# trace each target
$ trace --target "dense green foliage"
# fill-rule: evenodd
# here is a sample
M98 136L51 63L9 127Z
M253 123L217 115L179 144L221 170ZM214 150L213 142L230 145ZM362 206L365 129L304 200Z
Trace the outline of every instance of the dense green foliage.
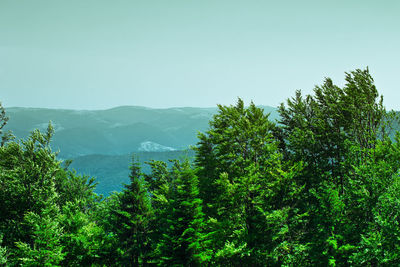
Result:
M311 94L303 97L300 91L279 107L280 121L272 122L262 109L252 103L247 108L240 98L235 106L219 106L206 131L199 134L199 141L195 149L195 161L175 160L168 163L161 161L148 161L149 170L144 173L136 157L132 159L129 180L122 191L103 198L93 193L94 181L69 170L49 148L53 131L51 123L45 133L36 130L25 140L17 142L6 136L0 151L0 265L53 266L145 266L149 265L168 266L396 266L400 264L400 231L398 219L400 215L400 134L389 131L396 119L394 113L386 111L368 69L346 73L346 84L341 88L328 79ZM7 122L7 118L0 108L0 131Z

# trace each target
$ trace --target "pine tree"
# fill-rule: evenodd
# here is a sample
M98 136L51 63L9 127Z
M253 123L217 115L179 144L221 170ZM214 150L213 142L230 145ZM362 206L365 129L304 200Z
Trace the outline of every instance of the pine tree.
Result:
M188 162L181 164L176 161L173 172L170 173L173 177L167 197L168 202L165 214L165 218L157 218L164 221L163 227L161 232L162 236L159 241L157 249L158 253L158 264L162 266L197 266L208 260L209 253L204 246L204 242L205 237L203 231L205 227L204 215L202 212L202 204L199 198L198 183L198 179Z
M149 200L149 196L141 173L139 163L132 156L132 161L130 179L130 184L126 185L124 190L119 197L120 204L119 208L116 212L116 222L118 226L116 233L122 249L121 264L128 266L140 266L145 265L148 259L149 247L149 237L150 233L149 224L152 212Z

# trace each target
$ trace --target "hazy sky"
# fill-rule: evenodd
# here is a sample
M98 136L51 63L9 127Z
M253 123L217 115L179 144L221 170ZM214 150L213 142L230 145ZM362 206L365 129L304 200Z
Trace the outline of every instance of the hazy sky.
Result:
M4 106L14 106L99 109L123 105L137 105L154 107L190 106L211 107L219 104L233 104L239 96L247 102L253 99L256 104L276 106L287 98L293 96L297 88L309 94L315 85L323 83L324 77L331 77L338 85L343 85L344 72L368 66L380 91L384 95L386 107L400 110L400 0L299 1L207 0L162 0L158 1L148 0L139 1L129 0L0 0L0 100Z

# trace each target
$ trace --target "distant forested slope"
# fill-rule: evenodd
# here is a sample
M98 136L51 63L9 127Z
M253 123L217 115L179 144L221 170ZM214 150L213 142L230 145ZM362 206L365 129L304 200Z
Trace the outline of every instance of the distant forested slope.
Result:
M71 169L75 169L79 173L95 177L98 184L95 189L96 192L100 194L107 195L113 191L121 191L123 187L123 183L129 183L129 172L130 174L129 166L131 165L132 155L128 154L122 155L105 155L96 154L92 155L88 155L75 158L70 166ZM174 159L192 159L194 156L194 150L188 150L186 151L177 151L155 152L135 152L135 158L141 163L143 172L145 173L149 173L150 169L149 165L144 163L154 160L167 162Z
M24 138L34 129L46 129L48 122L52 121L55 131L52 146L53 150L60 150L59 157L68 159L91 154L124 155L132 152L147 151L155 152L164 151L183 150L197 143L197 132L207 130L208 122L217 111L217 108L183 108L153 109L144 107L128 106L123 106L105 110L72 110L25 108L7 108L6 111L10 119L5 130L10 129L19 138ZM265 112L272 112L271 119L277 118L277 110L271 107L265 107Z

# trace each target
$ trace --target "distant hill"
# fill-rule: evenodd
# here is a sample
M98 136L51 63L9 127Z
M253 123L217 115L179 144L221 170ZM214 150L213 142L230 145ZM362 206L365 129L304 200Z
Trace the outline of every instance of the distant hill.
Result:
M141 163L152 159L167 161L171 159L186 157L193 158L194 152L190 150L185 152L189 147L197 143L197 133L206 131L213 116L217 112L217 108L179 108L157 109L133 106L124 106L105 110L73 110L30 108L6 108L6 112L10 119L5 130L10 129L19 138L25 138L32 130L37 129L45 130L50 120L56 130L51 144L54 151L60 150L59 157L63 159L73 159L71 168L75 169L78 173L96 177L98 184L96 192L106 195L113 191L118 191L122 189L122 183L129 183L129 167L132 153L137 154ZM271 113L270 120L278 119L278 114L275 108L263 106L266 113ZM149 172L148 165L142 164L144 172Z
M197 131L205 131L208 127L208 122L217 111L217 108L179 108L157 109L133 106L123 106L105 110L71 110L28 108L5 108L10 119L6 129L11 129L18 138L24 138L34 129L46 129L49 121L52 121L56 132L52 144L54 150L60 150L59 157L64 158L74 158L81 156L94 154L115 155L122 155L140 151L165 151L184 150L197 143ZM271 112L271 119L277 118L277 111L271 107L264 107L266 112Z

